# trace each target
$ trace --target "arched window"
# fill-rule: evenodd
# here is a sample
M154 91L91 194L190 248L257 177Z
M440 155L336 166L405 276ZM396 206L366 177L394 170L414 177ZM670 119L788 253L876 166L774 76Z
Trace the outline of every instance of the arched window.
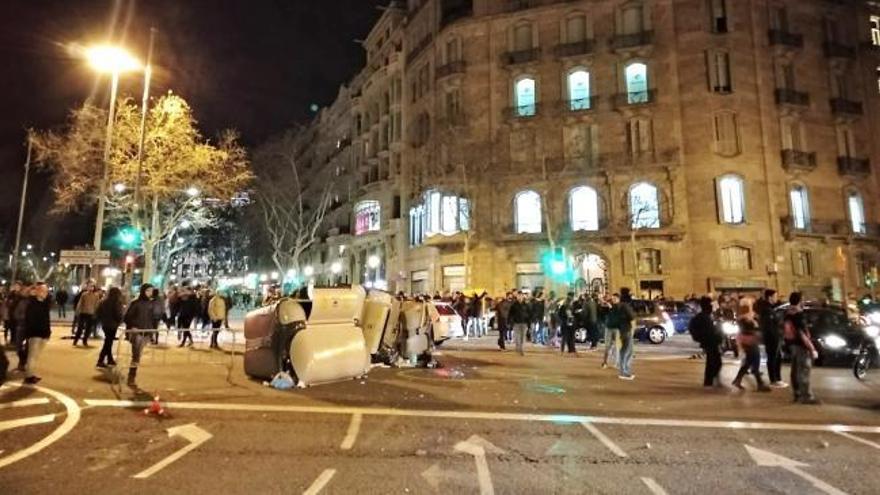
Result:
M591 105L590 98L590 73L583 69L575 69L568 73L568 88L570 104L570 110L575 111L589 109Z
M514 201L514 212L516 233L542 233L542 204L540 195L536 191L527 190L517 194Z
M595 231L599 230L599 220L598 197L597 192L593 188L585 186L580 186L571 190L569 196L569 205L570 225L572 231Z
M808 196L808 192L805 186L798 184L791 187L789 195L790 199L791 214L792 220L792 225L795 229L802 230L808 230L811 222L809 201Z
M627 65L624 72L627 95L627 104L647 103L649 100L648 69L646 64L639 62L634 62Z
M867 232L867 228L865 219L864 206L861 195L856 191L852 190L847 193L847 205L852 232L856 234L864 234Z
M657 187L645 182L633 185L630 189L629 194L629 198L631 221L631 227L634 229L652 229L660 227L660 216L659 193Z
M741 177L734 175L726 175L718 179L717 193L719 200L719 215L722 223L733 224L741 224L745 222L745 214L744 183Z
M529 76L525 76L516 81L514 87L514 92L516 111L516 115L522 117L534 116L536 112L536 83L535 79Z

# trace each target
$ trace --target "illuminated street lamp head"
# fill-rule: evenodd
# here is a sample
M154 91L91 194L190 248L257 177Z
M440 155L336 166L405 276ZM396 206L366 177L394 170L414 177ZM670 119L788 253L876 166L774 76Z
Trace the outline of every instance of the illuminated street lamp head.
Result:
M307 277L311 277L314 273L314 268L311 266L306 266L303 271L304 275Z
M199 195L200 193L199 189L193 186L191 187L190 187L186 190L186 194L191 197L195 197Z
M88 61L92 68L99 72L106 73L117 74L141 69L141 63L129 53L121 48L109 45L97 45L86 49L85 54Z
M331 267L331 272L334 274L338 274L342 271L342 267L341 263L337 261L337 262L332 263Z
M114 191L119 194L124 193L126 189L126 188L125 184L121 183L116 183L113 187Z
M381 260L378 256L373 255L368 258L367 263L368 267L373 269L377 268L380 264Z

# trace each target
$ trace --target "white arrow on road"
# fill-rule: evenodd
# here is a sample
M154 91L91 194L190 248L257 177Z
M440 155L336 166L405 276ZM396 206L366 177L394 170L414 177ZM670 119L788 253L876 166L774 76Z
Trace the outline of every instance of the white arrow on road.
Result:
M494 489L485 453L504 454L505 451L497 447L488 441L477 435L472 435L468 440L460 442L454 446L455 450L474 456L475 460L480 491L480 495L494 495Z
M146 479L167 466L181 458L188 453L194 450L207 441L212 438L212 434L204 430L193 423L170 428L167 430L169 437L180 436L190 442L190 444L174 453L147 469L133 476L138 479Z
M758 466L767 467L779 467L811 483L814 487L823 492L830 495L847 495L846 493L828 484L804 471L799 468L808 467L808 464L793 460L771 452L752 447L748 445L744 445L749 454Z

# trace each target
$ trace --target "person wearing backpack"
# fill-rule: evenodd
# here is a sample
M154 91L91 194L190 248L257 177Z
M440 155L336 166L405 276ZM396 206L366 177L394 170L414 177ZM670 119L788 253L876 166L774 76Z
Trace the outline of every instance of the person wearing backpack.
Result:
M690 321L688 329L693 340L699 344L706 356L706 362L704 374L704 387L720 387L720 373L722 366L722 355L720 347L723 341L723 336L713 320L713 306L711 298L704 296L699 301L701 311Z
M789 298L789 306L783 321L783 336L785 344L788 348L791 356L791 373L790 378L794 402L804 404L818 404L822 403L812 394L810 379L813 360L818 359L818 353L812 342L810 333L807 327L803 312L801 292L793 292Z

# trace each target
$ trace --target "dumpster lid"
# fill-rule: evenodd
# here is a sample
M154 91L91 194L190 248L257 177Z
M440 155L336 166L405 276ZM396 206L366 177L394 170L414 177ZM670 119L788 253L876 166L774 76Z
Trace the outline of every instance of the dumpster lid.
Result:
M315 289L312 301L312 309L309 319L309 324L353 323L356 318L360 318L366 295L364 288L358 284L349 288Z
M303 307L293 299L286 298L278 301L276 308L276 313L278 321L281 325L286 325L298 321L306 321L306 314Z

